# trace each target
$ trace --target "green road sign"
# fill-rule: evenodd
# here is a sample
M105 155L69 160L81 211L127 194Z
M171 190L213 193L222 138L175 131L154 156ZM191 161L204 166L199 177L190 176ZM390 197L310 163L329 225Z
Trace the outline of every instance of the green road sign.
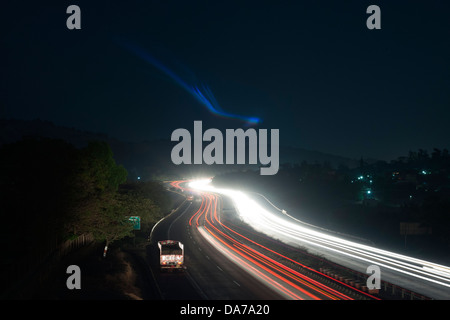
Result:
M140 230L140 217L138 216L133 216L129 217L129 222L130 220L133 224L133 229L136 230Z

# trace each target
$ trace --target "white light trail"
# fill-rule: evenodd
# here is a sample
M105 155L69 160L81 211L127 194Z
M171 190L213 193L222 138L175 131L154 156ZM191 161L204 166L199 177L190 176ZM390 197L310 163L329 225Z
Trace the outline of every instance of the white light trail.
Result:
M450 268L446 266L407 256L350 241L315 230L312 228L306 227L294 219L286 215L281 216L273 212L268 211L255 201L240 191L213 187L210 179L190 182L189 186L194 189L212 192L228 196L233 202L238 213L242 220L258 231L287 243L297 245L301 242L338 253L355 259L379 265L401 273L435 283L446 287L450 287Z

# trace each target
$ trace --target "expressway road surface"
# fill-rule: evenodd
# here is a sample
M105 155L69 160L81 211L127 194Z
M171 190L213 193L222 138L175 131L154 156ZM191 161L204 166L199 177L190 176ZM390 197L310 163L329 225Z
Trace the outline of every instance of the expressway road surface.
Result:
M149 247L153 274L163 299L201 299L222 300L226 299L237 300L279 300L284 299L307 300L334 300L339 299L350 300L354 297L342 293L296 271L273 258L277 253L242 235L231 227L221 209L223 200L221 196L210 192L198 192L193 201L184 201L179 208L156 224L150 235L151 246ZM184 245L186 271L178 273L162 273L158 271L159 254L156 242L169 239L181 241ZM179 190L189 191L182 182L175 182L171 185ZM367 298L376 298L367 294Z
M151 246L149 246L152 270L163 299L170 300L195 300L199 299L218 300L224 300L228 299L237 300L268 299L275 300L283 297L268 289L257 280L251 277L214 248L198 234L192 231L188 221L200 207L199 203L186 201L179 208L157 224L151 233ZM185 248L185 264L188 268L183 272L163 273L159 272L159 253L156 242L168 239L181 241Z
M310 253L324 257L343 266L362 273L366 273L369 266L377 266L381 269L380 279L420 294L436 299L450 300L450 267L402 255L347 239L341 235L306 224L294 218L272 204L262 196L250 196L239 191L217 188L204 181L190 184L194 189L227 196L231 198L238 214L239 218L256 230L270 237L278 239L290 245L308 249Z

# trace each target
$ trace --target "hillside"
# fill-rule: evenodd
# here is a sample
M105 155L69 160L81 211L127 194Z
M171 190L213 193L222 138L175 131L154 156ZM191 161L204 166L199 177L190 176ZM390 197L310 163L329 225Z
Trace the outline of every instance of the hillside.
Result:
M0 119L0 145L14 142L26 138L37 138L41 137L65 140L77 147L82 147L92 140L106 141L112 148L116 162L123 165L127 169L130 179L142 178L140 179L172 179L200 174L213 174L217 172L226 172L249 169L257 169L257 166L234 165L214 165L210 166L204 165L184 165L176 166L171 163L170 152L175 143L168 140L158 140L135 142L122 141L103 133L90 132L56 125L50 121L34 120ZM334 166L343 164L351 168L357 166L358 161L321 152L297 148L280 146L280 165L288 163L295 164L304 161L309 163L316 162L328 162Z

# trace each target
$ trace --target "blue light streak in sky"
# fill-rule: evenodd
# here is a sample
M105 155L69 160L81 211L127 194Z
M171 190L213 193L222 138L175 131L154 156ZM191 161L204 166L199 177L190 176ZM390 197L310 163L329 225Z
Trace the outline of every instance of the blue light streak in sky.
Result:
M164 65L154 57L137 46L123 41L119 41L119 44L125 47L144 60L149 63L168 76L204 106L212 113L223 117L241 120L247 123L247 125L254 125L260 123L261 119L257 117L251 117L233 114L224 111L219 105L210 88L203 84L198 85L196 84L191 85L181 78L180 76Z

